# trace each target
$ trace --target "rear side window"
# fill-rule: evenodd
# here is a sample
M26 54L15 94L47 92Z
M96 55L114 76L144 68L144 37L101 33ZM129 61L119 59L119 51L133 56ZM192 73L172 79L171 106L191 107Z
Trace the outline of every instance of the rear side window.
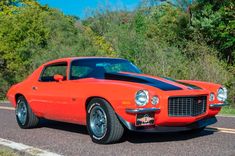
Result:
M67 79L66 74L67 76L67 63L65 62L61 62L63 63L58 63L46 66L42 72L40 77L40 81L43 82L51 82L55 81L54 79L54 75L58 74L63 76L65 81Z
M85 78L93 69L91 67L85 66L72 66L71 69L71 76L70 74L71 80L82 78Z

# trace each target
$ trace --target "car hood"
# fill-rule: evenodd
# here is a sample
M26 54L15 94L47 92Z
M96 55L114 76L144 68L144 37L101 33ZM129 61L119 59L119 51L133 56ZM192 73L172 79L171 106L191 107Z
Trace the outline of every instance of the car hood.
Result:
M142 84L154 87L164 91L168 91L185 90L199 90L203 89L199 87L194 85L176 80L169 78L155 77L148 75L143 74L127 73L106 73L105 72L104 79L109 80L113 80L130 82Z

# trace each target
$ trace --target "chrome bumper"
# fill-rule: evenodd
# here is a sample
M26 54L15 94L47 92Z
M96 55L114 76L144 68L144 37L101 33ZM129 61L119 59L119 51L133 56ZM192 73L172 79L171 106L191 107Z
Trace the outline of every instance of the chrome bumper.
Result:
M160 111L160 108L137 108L135 109L126 109L126 112L132 114L144 113L148 113L153 112Z
M225 106L227 106L229 104L225 102L224 103L210 104L210 108L219 108Z

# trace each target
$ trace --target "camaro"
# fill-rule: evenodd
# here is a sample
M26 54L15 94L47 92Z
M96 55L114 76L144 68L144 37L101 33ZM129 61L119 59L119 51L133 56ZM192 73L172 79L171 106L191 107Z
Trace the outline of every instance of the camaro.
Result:
M144 74L134 65L130 62L124 59L114 58L90 57L77 57L73 58L65 58L52 61L42 65L37 69L25 80L11 87L6 95L15 108L17 124L22 128L31 128L37 126L40 118L44 118L52 120L74 123L87 126L88 131L93 141L97 143L104 144L113 143L119 141L123 134L125 128L132 131L149 132L164 132L179 131L198 132L202 130L207 126L216 122L215 116L226 103L227 95L227 89L218 84L198 81L186 80L176 80L169 78L152 76Z

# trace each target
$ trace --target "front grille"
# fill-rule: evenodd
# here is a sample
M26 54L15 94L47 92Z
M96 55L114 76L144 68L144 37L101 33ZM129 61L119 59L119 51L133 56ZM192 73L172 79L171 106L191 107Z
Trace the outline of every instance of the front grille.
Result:
M168 115L174 117L182 117L193 116L197 116L202 114L206 112L206 108L207 98L206 96L199 96L197 97L170 97L168 100Z

